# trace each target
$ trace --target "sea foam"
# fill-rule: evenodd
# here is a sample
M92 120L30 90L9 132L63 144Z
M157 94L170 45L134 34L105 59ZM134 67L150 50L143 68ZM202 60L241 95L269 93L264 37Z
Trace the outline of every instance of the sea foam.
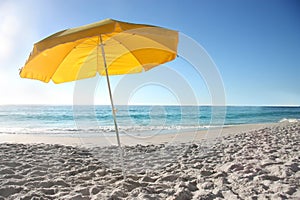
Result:
M284 118L280 120L279 123L287 122L291 123L295 123L300 122L300 119L292 118L286 119L288 118Z

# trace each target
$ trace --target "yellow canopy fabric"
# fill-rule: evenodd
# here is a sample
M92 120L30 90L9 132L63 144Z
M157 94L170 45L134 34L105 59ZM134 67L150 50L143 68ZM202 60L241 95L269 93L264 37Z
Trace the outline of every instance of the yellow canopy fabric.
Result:
M102 21L80 27L64 30L54 34L36 43L25 65L20 72L20 77L25 78L36 79L47 83L51 80L55 83L62 83L92 77L98 73L101 75L105 75L104 61L102 55L104 52L108 71L108 75L116 75L132 73L137 73L149 70L156 66L175 59L177 54L178 36L178 32L160 27L148 25L127 23L111 19L107 19ZM100 44L101 46L101 38L104 49L103 53Z

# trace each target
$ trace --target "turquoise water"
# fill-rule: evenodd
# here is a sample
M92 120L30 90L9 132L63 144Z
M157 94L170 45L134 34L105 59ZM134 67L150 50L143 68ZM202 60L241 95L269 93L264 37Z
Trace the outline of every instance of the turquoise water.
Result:
M284 119L300 119L300 107L273 107L231 106L227 107L191 106L117 106L117 117L118 123L121 133L128 132L138 132L143 133L148 131L161 130L203 129L216 126L229 125L278 122ZM113 120L111 112L110 106L52 106L45 105L41 106L29 106L0 106L0 133L34 133L39 134L43 133L48 134L93 133L104 133L108 134L114 132Z

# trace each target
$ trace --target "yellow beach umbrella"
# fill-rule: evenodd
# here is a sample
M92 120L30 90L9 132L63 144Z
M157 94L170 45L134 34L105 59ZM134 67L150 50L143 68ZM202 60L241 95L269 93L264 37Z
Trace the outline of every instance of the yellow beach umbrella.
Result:
M109 75L119 75L124 74L137 73L149 70L154 67L174 59L177 54L178 36L178 32L160 27L150 25L136 24L118 21L111 19L107 19L102 21L75 28L67 29L56 33L36 43L25 65L20 72L20 77L25 78L36 79L47 83L51 80L55 83L60 83L78 80L93 77L98 73L106 76L109 91L116 134L122 160L123 173L124 173L123 156L119 136L115 110L113 102L109 79Z

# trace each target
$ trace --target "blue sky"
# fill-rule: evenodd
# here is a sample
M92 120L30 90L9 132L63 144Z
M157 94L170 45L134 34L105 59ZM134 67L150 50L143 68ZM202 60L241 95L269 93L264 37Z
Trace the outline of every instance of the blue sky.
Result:
M274 0L270 1L252 0L228 0L220 1L216 0L184 1L169 0L163 1L138 1L112 0L108 1L50 0L1 0L0 5L0 63L0 104L73 104L74 83L69 83L56 85L52 83L46 84L38 81L22 79L18 77L18 69L23 66L31 50L34 43L51 34L63 29L70 28L110 18L124 21L157 25L177 30L194 39L206 50L216 65L222 78L225 90L227 104L232 105L300 105L300 86L299 82L300 68L300 2L288 0ZM179 58L166 66L179 72L192 88L199 104L211 104L210 93L201 77L193 75L192 66ZM130 99L131 104L176 104L176 98L168 89L155 85L140 88ZM95 94L95 102L101 104L109 104L105 82L101 79ZM113 89L118 83L122 77L112 77Z

